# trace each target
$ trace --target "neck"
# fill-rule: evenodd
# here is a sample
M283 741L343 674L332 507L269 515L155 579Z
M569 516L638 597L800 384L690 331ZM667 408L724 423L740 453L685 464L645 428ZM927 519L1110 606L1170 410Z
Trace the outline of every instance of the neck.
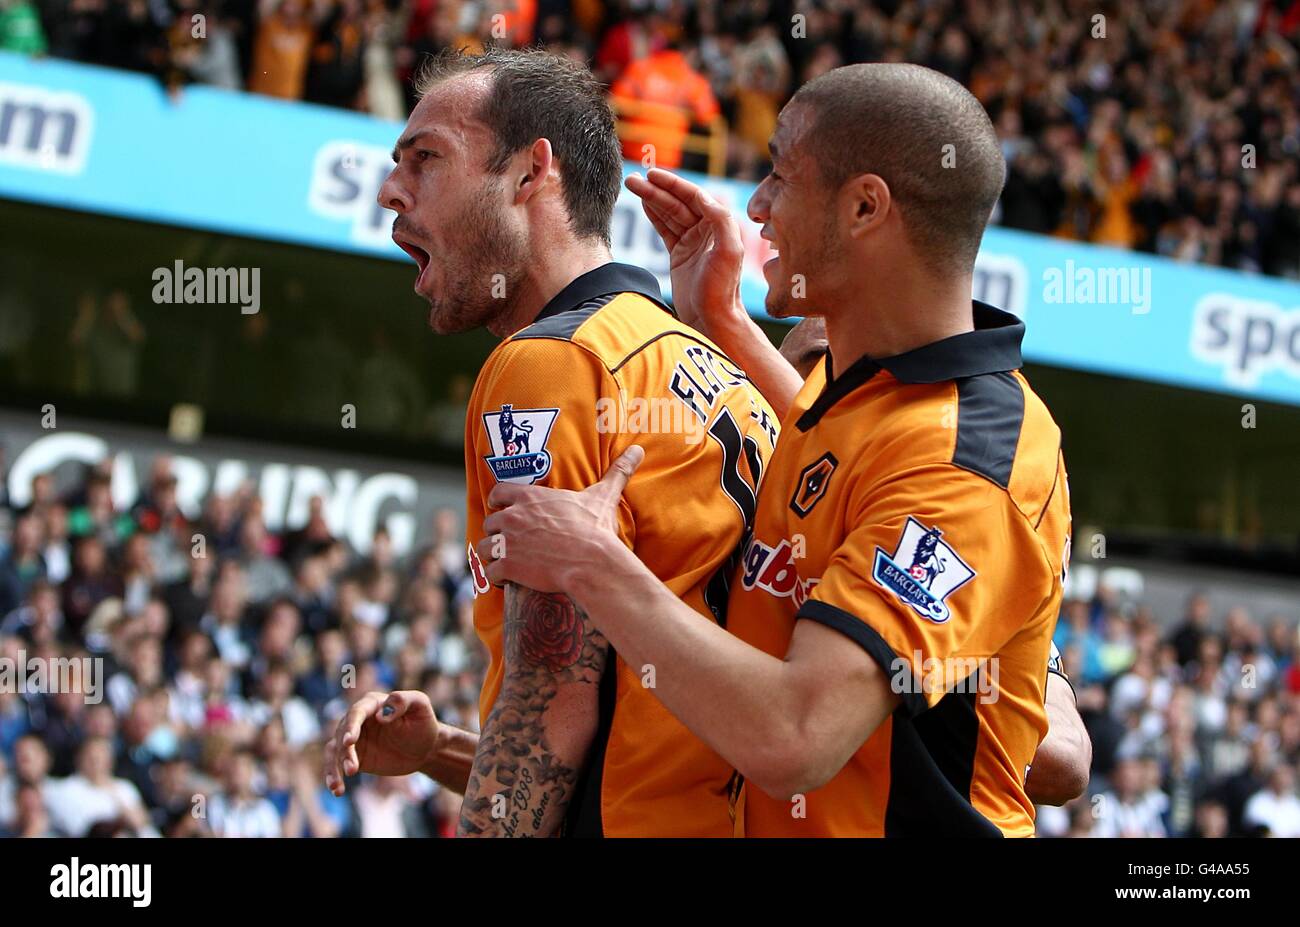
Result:
M511 304L510 309L488 326L489 332L504 340L532 323L547 303L578 277L610 261L610 249L601 241L594 239L579 240L570 238L560 244L549 244L545 254L528 262L529 269L519 287L520 291Z
M884 358L903 353L974 329L971 304L972 278L967 274L941 281L927 274L892 274L888 287L865 285L857 292L864 294L856 300L843 302L839 311L825 315L827 336L837 376L862 357Z

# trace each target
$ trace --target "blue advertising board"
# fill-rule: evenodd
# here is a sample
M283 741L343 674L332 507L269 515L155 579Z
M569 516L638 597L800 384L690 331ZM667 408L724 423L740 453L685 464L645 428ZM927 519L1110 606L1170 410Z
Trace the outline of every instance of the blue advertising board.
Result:
M388 238L393 214L375 203L401 126L361 114L194 86L173 97L148 77L65 62L0 53L0 197L402 261L409 260ZM1030 361L1300 405L1300 282L1182 263L1134 252L1022 233L994 226L987 231L976 267L974 295L1022 316L1026 322L1025 356ZM616 208L613 230L615 257L654 271L668 290L668 254L631 194L624 192ZM761 269L768 247L743 212L753 184L716 178L694 177L737 213L747 245L741 295L750 311L761 317L766 285Z

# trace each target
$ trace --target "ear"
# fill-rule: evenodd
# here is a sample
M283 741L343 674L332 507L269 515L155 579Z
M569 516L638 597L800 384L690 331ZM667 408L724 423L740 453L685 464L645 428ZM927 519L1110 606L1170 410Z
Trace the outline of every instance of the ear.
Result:
M516 205L521 205L540 193L544 188L556 166L550 142L545 138L540 138L519 155L517 161L519 169L514 177L515 183L514 201Z
M883 226L892 212L892 195L887 183L877 174L861 174L847 180L842 190L845 208L848 214L849 233L852 237L861 238Z

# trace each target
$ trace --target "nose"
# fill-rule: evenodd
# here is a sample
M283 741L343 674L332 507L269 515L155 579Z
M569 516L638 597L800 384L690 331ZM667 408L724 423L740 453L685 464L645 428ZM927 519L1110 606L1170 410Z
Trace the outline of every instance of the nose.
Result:
M396 165L381 185L376 198L379 205L384 208L403 214L410 209L411 202L398 177L398 169Z
M769 183L770 177L764 179L757 187L751 196L747 204L747 214L751 221L760 224L765 224L769 216L770 202Z

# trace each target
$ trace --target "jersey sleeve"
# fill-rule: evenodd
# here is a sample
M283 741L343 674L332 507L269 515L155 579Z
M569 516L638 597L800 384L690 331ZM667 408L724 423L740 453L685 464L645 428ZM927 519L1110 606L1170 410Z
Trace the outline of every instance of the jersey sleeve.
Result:
M493 353L483 371L470 404L466 425L467 477L480 488L476 496L484 515L488 514L487 497L496 483L504 482L580 491L598 481L628 442L599 424L602 403L615 402L619 391L615 380L599 358L580 344L552 338L521 338L505 343ZM633 535L631 513L624 501L620 514L620 532L627 543Z
M910 470L863 492L850 508L857 526L849 531L797 615L837 629L864 648L883 669L910 716L936 704L950 688L994 655L1035 616L1052 593L1054 576L1033 528L1002 488L973 473L952 465L933 465Z

